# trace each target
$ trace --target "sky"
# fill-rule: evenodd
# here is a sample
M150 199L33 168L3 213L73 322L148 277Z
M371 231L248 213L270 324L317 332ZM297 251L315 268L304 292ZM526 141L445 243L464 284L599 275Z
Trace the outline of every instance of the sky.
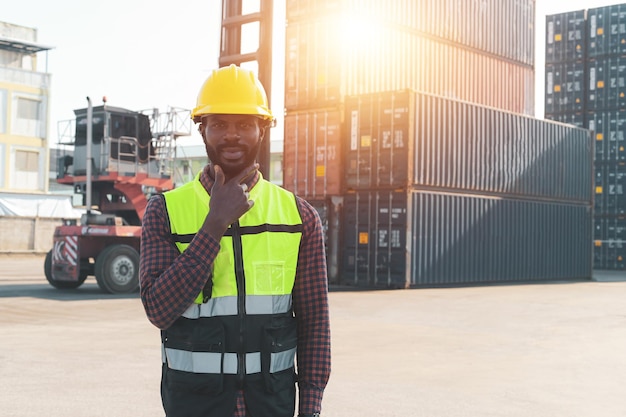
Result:
M3 4L0 21L35 28L38 32L38 43L52 47L51 51L39 53L38 71L51 73L50 121L49 130L50 143L57 143L57 122L74 118L73 109L86 107L86 96L90 97L94 105L99 105L106 95L108 104L133 110L156 108L165 110L169 107L193 108L200 87L211 71L218 67L220 34L221 0L187 0L175 2L160 0L109 0L102 2L79 0L0 0ZM562 12L586 9L622 3L618 0L536 0L536 43L535 44L536 98L535 117L543 118L545 16ZM272 99L272 110L278 119L278 128L272 132L272 140L282 140L281 118L283 105L281 85L284 63L282 56L275 52ZM275 14L275 44L282 48L284 43L280 21L284 15L285 0L274 0ZM184 139L181 144L200 144L201 139L196 131L192 137Z

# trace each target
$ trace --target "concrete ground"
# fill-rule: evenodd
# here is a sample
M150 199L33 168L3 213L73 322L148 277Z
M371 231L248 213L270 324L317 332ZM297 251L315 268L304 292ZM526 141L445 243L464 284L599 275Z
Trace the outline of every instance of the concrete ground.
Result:
M597 273L593 281L385 291L357 291L335 290L330 293L333 353L333 372L325 395L323 417L391 416L502 417L626 417L626 272ZM159 394L160 361L159 332L146 320L138 295L110 295L100 292L92 276L78 291L60 291L48 285L43 274L43 256L5 256L0 257L0 415L6 417L149 417L163 416Z

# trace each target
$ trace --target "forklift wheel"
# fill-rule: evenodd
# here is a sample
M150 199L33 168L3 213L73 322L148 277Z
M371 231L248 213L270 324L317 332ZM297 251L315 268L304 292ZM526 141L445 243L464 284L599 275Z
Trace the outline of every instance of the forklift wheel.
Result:
M139 285L138 273L139 271L139 254L133 247L126 245L118 244L106 247L96 258L95 267L95 275L98 286L104 291L110 293L130 293L136 291Z
M81 286L87 278L86 274L81 274L78 281L58 281L53 279L52 272L52 249L46 255L44 263L44 271L46 278L50 285L58 289L75 289Z

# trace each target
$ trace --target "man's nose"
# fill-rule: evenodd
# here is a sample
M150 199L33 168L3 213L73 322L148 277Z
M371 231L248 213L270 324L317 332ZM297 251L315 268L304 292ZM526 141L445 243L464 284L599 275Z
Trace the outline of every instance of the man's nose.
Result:
M229 123L227 126L226 132L225 133L225 137L229 139L239 139L240 135L238 131L237 126L235 123Z

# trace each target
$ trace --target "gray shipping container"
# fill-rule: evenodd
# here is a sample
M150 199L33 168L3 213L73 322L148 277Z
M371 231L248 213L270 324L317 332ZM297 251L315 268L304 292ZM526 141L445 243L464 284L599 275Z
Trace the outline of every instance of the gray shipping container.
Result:
M619 54L626 54L626 3L590 9L587 11L588 31L588 57L596 57Z
M589 87L587 106L587 110L613 110L626 109L626 55L622 56L610 56L588 60L588 89Z
M545 74L545 114L552 114L570 112L579 112L585 110L586 98L586 73L585 62L563 62L546 65Z
M461 191L466 193L489 194L514 197L529 197L572 202L590 202L592 198L593 172L593 140L588 130L552 121L538 119L479 105L408 90L346 98L347 151L346 149L346 189L359 190L422 187Z
M612 163L614 164L598 165L595 169L595 185L594 214L597 216L621 216L626 215L626 163Z
M586 49L587 45L586 30L587 23L586 21L585 10L579 10L546 16L546 36L545 63L553 63L571 61L580 61L586 59Z
M626 269L626 215L604 217L594 216L594 269L601 269L622 270Z
M338 283L339 277L339 270L341 251L340 245L341 239L340 233L341 229L341 212L343 205L343 196L330 196L320 199L306 199L308 203L314 207L320 217L322 225L323 234L326 252L328 279L330 283Z
M601 241L596 241L594 248L594 269L605 270L626 270L626 240L616 240L606 239Z
M286 0L286 15L288 24L317 19L334 19L342 30L349 31L363 29L376 31L380 26L402 27L408 31L418 32L423 35L439 38L530 65L534 65L534 52L535 0L483 0L479 1L457 0L395 0L391 1L369 0Z
M589 112L587 115L587 128L592 131L595 138L595 159L596 163L609 163L626 162L626 109L620 110Z
M402 288L430 286L569 279L590 279L592 275L592 210L590 202L580 204L506 198L414 189L400 190L356 191L345 196L343 224L344 230L342 284L367 287Z

